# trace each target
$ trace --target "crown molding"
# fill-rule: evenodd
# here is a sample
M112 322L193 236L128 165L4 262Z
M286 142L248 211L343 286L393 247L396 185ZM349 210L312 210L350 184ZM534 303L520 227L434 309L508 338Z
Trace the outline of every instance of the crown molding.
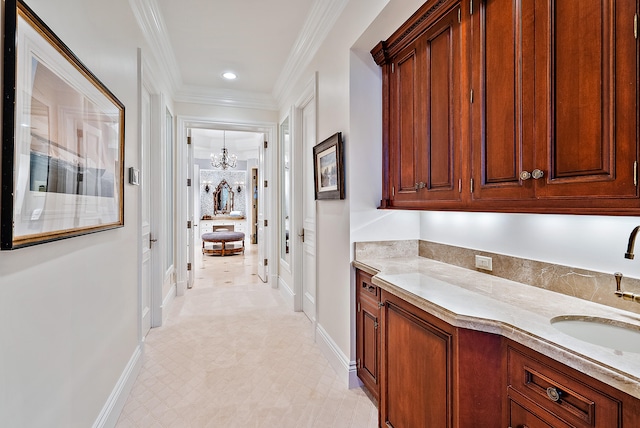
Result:
M145 39L150 46L152 55L161 67L163 76L170 88L176 102L186 102L211 105L269 110L277 110L290 89L288 83L297 81L308 65L349 1L350 0L316 0L274 86L272 94L243 92L245 91L222 90L183 84L181 73L171 45L161 12L155 0L129 0L132 10Z
M283 103L289 89L288 83L298 81L305 68L309 64L349 1L350 0L316 0L313 5L311 12L307 18L303 27L274 86L273 95L279 104Z
M242 108L246 108L276 111L278 110L278 106L271 94L223 89L216 89L192 85L183 85L179 91L175 93L174 98L175 102L180 102Z
M178 63L175 57L172 46L168 38L167 31L162 14L155 0L129 0L130 5L136 19L145 39L151 48L152 54L163 71L164 77L173 92L182 86L182 79Z

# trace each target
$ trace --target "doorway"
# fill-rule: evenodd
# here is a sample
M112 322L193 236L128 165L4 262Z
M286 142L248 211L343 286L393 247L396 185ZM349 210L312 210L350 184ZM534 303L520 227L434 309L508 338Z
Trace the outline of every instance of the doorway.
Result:
M294 310L303 311L312 322L316 324L316 286L317 282L316 261L316 208L314 186L313 160L311 155L313 147L316 143L316 80L315 76L308 84L299 100L294 106L293 132L294 136L293 153L295 161L293 187L295 233L298 238L293 242L294 260Z
M251 123L237 123L219 122L209 119L179 116L177 120L177 137L180 157L186 164L188 149L187 133L190 131L194 162L198 167L191 170L199 170L199 175L185 173L192 184L178 189L179 193L192 193L192 202L200 208L191 207L193 212L200 212L199 216L194 217L192 225L194 241L190 246L192 250L185 259L185 271L188 266L195 267L195 259L200 256L201 241L200 239L204 216L213 215L211 219L206 218L204 224L214 220L215 213L209 214L203 209L213 197L211 192L219 183L212 172L211 155L220 153L224 143L229 154L236 154L238 163L242 162L243 178L227 180L234 192L234 199L238 195L240 200L245 202L242 209L233 211L242 211L245 239L248 244L252 239L254 223L259 223L259 219L254 217L252 180L254 168L261 175L257 207L267 222L272 218L268 181L274 168L272 164L273 157L264 141L270 141L275 134L275 124ZM259 266L259 271L263 268L263 281L271 283L268 267L269 261L273 256L273 239L270 227L265 227L262 232L265 236L262 240L258 237L257 241L258 251L262 248ZM251 147L234 146L234 138L242 136L258 136ZM208 147L198 142L198 134L215 134L219 137L210 137ZM187 225L188 210L185 206L177 215L178 225L183 218ZM179 247L185 250L189 246L185 243ZM231 167L226 172L235 171ZM209 178L204 177L209 170ZM205 192L208 185L210 192ZM262 156L262 162L257 158ZM255 231L256 236L261 233Z
M176 295L175 276L174 232L173 209L174 205L173 154L173 117L152 76L147 73L146 63L141 50L138 50L138 60L140 116L139 137L141 143L139 153L140 183L139 199L140 213L138 218L140 235L138 239L140 263L138 277L140 310L140 341L144 339L150 328L162 325L164 317L168 312L164 310Z

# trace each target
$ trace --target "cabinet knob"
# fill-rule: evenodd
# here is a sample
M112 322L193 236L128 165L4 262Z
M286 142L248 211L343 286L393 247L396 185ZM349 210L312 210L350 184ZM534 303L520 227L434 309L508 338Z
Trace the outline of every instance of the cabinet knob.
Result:
M546 391L547 395L549 399L555 402L559 402L561 395L561 391L558 390L554 387L548 387Z
M534 169L531 173L525 170L521 171L519 175L520 180L524 181L529 179L531 178L536 179L536 180L541 178L544 176L544 172L542 170L538 169Z
M416 192L418 190L426 187L426 183L422 182L416 182L415 184L415 188Z
M531 177L537 180L538 179L542 178L544 176L544 172L542 170L538 169L534 169L531 174Z
M527 171L521 171L521 172L519 175L520 180L524 181L529 179L530 177L531 179L531 173Z

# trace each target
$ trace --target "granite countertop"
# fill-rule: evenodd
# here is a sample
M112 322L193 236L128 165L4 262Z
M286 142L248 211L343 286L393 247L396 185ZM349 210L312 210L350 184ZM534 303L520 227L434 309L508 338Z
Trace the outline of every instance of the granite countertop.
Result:
M640 327L640 315L633 313L475 271L447 264L419 256L388 258L358 258L353 262L353 266L374 275L372 283L456 327L502 335L589 375L630 395L640 399L640 354L615 350L591 344L574 338L561 332L551 325L550 319L568 315L603 318L622 322Z

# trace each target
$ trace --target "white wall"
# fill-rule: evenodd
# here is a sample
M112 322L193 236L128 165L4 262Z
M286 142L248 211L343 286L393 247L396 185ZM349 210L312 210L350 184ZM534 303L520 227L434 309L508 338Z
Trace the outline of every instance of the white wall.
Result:
M319 330L328 336L335 357L343 363L351 363L355 357L352 347L352 310L351 261L353 242L357 240L398 239L417 239L419 235L419 213L378 211L381 195L381 74L367 52L379 41L386 38L424 2L420 0L351 0L303 74L291 87L290 93L281 106L282 118L295 102L313 74L317 71L317 143L337 132L342 132L345 143L346 200L317 201L317 318ZM361 41L367 32L370 38Z
M125 227L118 229L0 253L0 425L7 427L88 427L93 425L138 346L138 188L125 183ZM125 166L139 166L137 132L138 124L137 95L137 46L144 46L139 34L128 32L127 28L137 28L127 0L102 1L98 0L29 0L28 4L125 105Z
M640 278L640 260L631 261L624 258L630 231L640 223L640 217L549 215L506 214L490 213L466 213L422 212L421 217L421 239L530 259L609 273L620 271L626 276ZM640 254L640 241L636 253ZM612 275L612 290L615 283Z
M281 108L284 115L314 71L318 73L318 142L338 131L342 131L345 141L347 191L345 201L323 201L317 203L318 251L318 323L341 352L349 358L354 358L353 339L353 305L350 281L353 242L396 239L422 239L608 272L617 270L634 277L640 276L640 262L628 262L622 257L631 228L640 222L640 218L433 212L390 210L377 210L381 196L381 71L368 53L380 40L384 40L423 4L423 0L402 0L378 1L352 0L314 58L307 71L295 85Z

